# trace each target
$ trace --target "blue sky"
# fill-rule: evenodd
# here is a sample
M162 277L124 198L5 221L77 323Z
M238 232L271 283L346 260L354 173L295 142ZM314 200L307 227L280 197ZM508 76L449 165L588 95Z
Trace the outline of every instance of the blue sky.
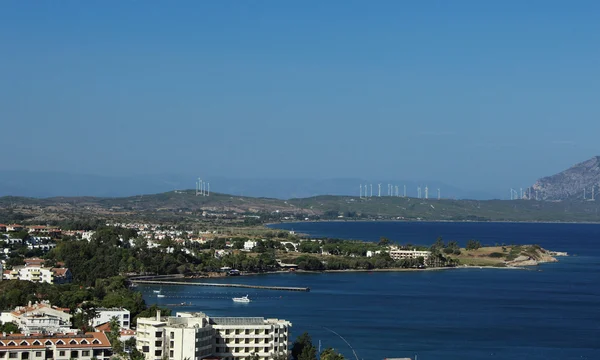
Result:
M314 178L357 177L376 179L436 180L462 187L493 189L527 186L540 176L548 175L600 153L598 142L600 127L600 21L600 1L336 1L136 1L90 2L78 1L0 1L0 112L4 168L118 175L157 173L186 173L243 178L248 177Z

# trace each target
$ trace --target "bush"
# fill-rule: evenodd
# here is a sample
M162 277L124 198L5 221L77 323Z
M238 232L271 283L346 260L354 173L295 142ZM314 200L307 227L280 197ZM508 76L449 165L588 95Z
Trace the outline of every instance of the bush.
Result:
M504 253L494 252L490 254L489 257L494 258L500 258L504 257Z

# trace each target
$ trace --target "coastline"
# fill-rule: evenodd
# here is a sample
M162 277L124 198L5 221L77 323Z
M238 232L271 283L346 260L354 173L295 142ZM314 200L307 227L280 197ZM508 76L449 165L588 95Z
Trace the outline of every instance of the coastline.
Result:
M577 224L600 225L600 222L560 221L528 221L508 220L504 221L500 220L478 221L472 220L420 220L412 219L408 220L396 219L328 219L324 220L315 220L305 221L299 220L271 222L262 224L262 226L271 229L270 226L281 224L293 224L331 222L335 223L354 222L392 222L415 223L495 223L504 224L508 223L531 224Z
M392 268L370 269L352 269L330 270L324 270L320 271L312 270L298 270L294 271L284 270L257 273L253 272L242 273L238 276L244 277L272 275L289 274L316 274L339 273L374 273L379 272L383 273L388 272L417 272L440 271L468 269L478 269L482 270L486 269L519 270L531 270L531 266L476 266L460 265L462 266L450 267L424 268L420 269L416 268ZM194 279L212 279L235 278L236 276L220 275L222 276L187 276L183 279L193 280Z

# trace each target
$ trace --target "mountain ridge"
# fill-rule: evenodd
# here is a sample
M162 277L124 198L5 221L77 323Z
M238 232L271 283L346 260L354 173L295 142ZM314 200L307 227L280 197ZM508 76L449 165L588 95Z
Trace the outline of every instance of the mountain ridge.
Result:
M575 200L592 200L592 193L595 200L597 194L600 189L600 156L594 156L594 157L574 165L565 170L555 174L538 179L532 186L533 197L537 195L538 199L552 201Z

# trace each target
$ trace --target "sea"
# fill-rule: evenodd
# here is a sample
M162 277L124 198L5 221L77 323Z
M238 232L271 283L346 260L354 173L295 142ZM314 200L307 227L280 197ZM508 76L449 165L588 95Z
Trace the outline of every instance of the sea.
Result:
M211 316L255 316L284 319L292 323L292 339L304 332L310 333L314 345L323 349L331 347L341 352L347 359L366 360L408 357L421 360L536 359L600 359L600 225L592 224L391 222L308 222L275 224L272 228L290 230L311 236L376 241L385 236L394 242L431 245L439 235L446 241L456 240L463 245L470 239L475 239L486 245L507 244L538 244L547 249L568 252L569 256L560 258L558 263L543 264L526 270L477 268L425 271L394 272L293 273L232 277L218 281L262 285L310 287L311 292L295 292L187 286L170 286L161 288L165 298L156 298L157 286L139 286L146 302L168 306L174 311L201 311ZM248 304L234 303L231 298L248 294L252 301ZM192 304L187 306L174 306L183 302Z

